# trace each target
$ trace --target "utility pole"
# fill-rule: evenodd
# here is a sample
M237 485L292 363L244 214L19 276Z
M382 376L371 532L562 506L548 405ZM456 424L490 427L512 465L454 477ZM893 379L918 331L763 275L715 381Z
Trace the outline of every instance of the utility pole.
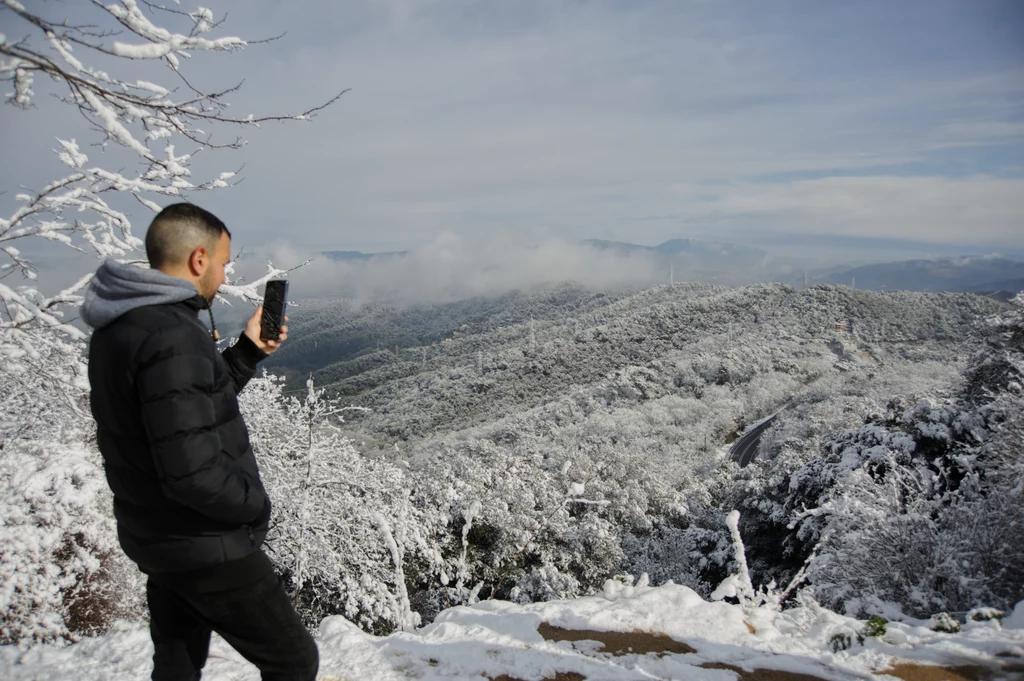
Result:
M670 287L674 287L674 264L670 262Z
M803 272L803 287L806 289L808 286L808 273L806 269L804 269Z

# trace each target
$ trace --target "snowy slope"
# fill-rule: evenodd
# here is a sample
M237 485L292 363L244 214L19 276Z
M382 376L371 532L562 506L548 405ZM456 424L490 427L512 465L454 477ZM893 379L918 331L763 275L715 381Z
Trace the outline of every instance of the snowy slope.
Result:
M788 673L773 678L863 679L892 677L875 675L908 662L974 668L975 678L1024 679L1024 601L1004 621L971 622L958 634L934 632L922 623L889 623L884 636L855 642L865 623L824 610L810 603L783 612L705 601L687 587L671 584L659 587L631 586L610 580L603 595L520 606L506 602L488 601L443 612L434 623L420 629L379 638L368 635L341 617L325 618L320 628L321 680L361 681L483 679L538 681L542 679L628 681L671 679L728 681L753 670L780 670ZM12 647L0 648L0 677L14 681L125 681L148 677L151 646L144 624L126 624L103 636L63 648L44 646L22 652ZM259 673L217 637L203 678L207 681L256 681ZM830 642L837 634L850 636L852 647L834 652ZM604 632L621 632L610 638Z

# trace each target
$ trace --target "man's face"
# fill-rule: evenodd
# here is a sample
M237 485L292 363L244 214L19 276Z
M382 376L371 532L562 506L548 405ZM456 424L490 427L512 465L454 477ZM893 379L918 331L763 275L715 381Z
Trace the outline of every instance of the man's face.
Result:
M214 250L209 255L209 265L200 277L198 289L201 295L211 302L216 295L220 287L226 281L225 267L230 261L230 254L231 246L230 239L227 234L222 232Z

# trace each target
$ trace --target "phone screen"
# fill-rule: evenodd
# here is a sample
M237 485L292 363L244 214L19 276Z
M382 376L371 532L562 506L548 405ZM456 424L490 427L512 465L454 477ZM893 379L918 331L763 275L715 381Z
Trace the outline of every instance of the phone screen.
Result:
M260 339L265 340L278 340L287 304L288 280L270 280L266 284L261 322L261 330Z

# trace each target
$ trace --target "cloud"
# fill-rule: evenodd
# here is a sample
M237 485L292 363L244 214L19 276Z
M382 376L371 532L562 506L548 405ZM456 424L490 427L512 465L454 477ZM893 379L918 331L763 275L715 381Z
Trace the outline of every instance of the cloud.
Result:
M231 100L236 113L298 111L350 86L352 90L309 125L269 125L244 132L250 144L238 153L205 152L196 156L197 179L244 166L245 182L231 189L192 197L227 221L239 243L258 247L285 239L301 251L425 249L451 232L473 242L510 229L528 242L605 238L649 244L702 232L727 241L778 232L848 236L869 235L996 248L1024 243L1010 228L1024 217L1018 195L1024 149L1024 52L996 6L920 2L892 3L613 3L482 3L459 0L287 4L260 0L216 2L218 11L229 13L226 33L259 38L289 31L282 39L233 56L197 54L182 68L204 86L246 84ZM53 127L34 155L15 133L17 164L4 164L1 189L14 188L23 174L42 185L54 136L76 137L77 114L58 126L46 101L32 115ZM11 192L0 197L0 215L10 214ZM96 162L121 163L90 146ZM134 206L137 225L150 218ZM148 79L166 82L163 69Z
M943 244L983 244L1010 246L1021 245L1021 218L1024 214L1024 179L1005 179L986 177L955 179L936 177L872 176L847 176L777 183L752 183L716 186L701 185L680 188L679 197L686 202L687 211L678 213L679 220L731 221L747 225L758 222L765 231L782 230L812 234L843 234L876 238L896 238ZM699 200L709 193L714 193L714 200Z
M309 128L261 140L273 162L247 166L248 181L265 199L241 210L289 223L292 237L314 248L380 250L415 247L446 231L473 234L512 227L575 239L598 237L652 243L714 226L723 238L795 222L798 230L853 235L885 229L889 236L939 241L990 239L994 248L1010 238L1005 223L1020 204L1012 199L1003 211L983 203L1005 195L1003 179L982 174L1006 169L988 162L985 149L1014 142L1024 93L1014 84L1020 61L1005 52L981 61L967 31L984 16L944 16L899 34L884 11L865 7L853 17L820 8L807 16L788 10L759 13L746 6L653 4L628 7L597 2L581 6L522 4L517 11L457 2L434 3L411 10L400 1L387 13L363 22L348 41L319 43L270 69L302 93L325 87L325 73L336 73L353 90L330 115ZM930 46L936 33L966 39L950 47L961 61L920 58L902 47L907 40ZM842 19L873 40L827 40L815 33ZM692 206L680 201L679 188L695 186L724 197L714 205ZM808 182L797 175L874 176L874 180ZM636 218L654 214L681 214L680 222L643 223ZM935 154L956 147L964 154L952 160ZM950 184L967 169L972 178L964 184ZM891 179L921 173L916 184ZM264 227L255 238L274 238ZM971 201L957 207L951 196ZM301 196L300 214L290 214Z
M366 261L334 261L318 253L303 252L283 242L276 243L239 262L235 270L250 279L262 272L262 260L269 257L279 267L294 267L311 258L312 262L290 273L291 295L296 298L343 297L361 302L383 298L408 302L436 302L499 294L514 289L524 289L547 283L571 281L584 286L605 290L640 284L649 284L662 275L662 269L649 253L626 255L558 239L529 242L529 236L513 231L498 231L476 240L451 232L444 233L404 255L382 256Z
M962 147L989 145L1024 144L1024 121L990 121L957 122L940 126L934 130L935 148ZM1024 81L1024 72L1020 76Z

